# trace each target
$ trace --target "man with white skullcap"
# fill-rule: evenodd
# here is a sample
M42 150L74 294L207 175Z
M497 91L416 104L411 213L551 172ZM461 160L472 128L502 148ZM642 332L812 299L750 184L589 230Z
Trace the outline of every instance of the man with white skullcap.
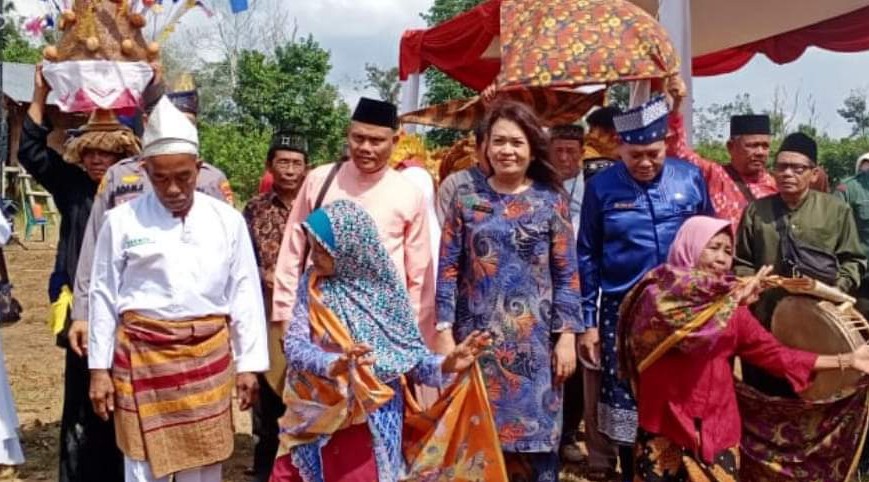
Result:
M220 482L222 464L233 452L233 431L231 415L232 373L236 372L235 386L242 410L249 408L258 390L256 374L268 370L265 318L256 261L244 218L229 205L194 190L199 169L197 132L192 123L165 98L156 105L143 137L143 156L154 191L109 211L99 234L90 286L88 356L91 373L91 399L96 413L105 419L113 411L118 444L125 456L125 480L138 482L167 481L174 476L176 482Z

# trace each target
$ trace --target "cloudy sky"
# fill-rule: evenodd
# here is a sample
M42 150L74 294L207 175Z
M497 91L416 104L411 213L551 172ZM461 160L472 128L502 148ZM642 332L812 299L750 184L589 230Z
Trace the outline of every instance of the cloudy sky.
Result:
M397 64L399 40L404 29L425 27L418 14L428 9L433 0L259 0L275 2L271 8L281 8L297 20L300 34L311 33L321 44L332 52L333 71L331 77L351 104L362 94L353 85L363 78L363 68L366 62L390 67ZM862 73L869 71L869 54L837 54L810 49L799 61L780 67L763 58L756 58L739 72L718 77L695 79L694 106L728 102L743 91L749 93L756 109L770 108L776 89L786 94L789 110L794 109L793 99L799 92L798 123L807 116L807 97L812 96L815 101L820 127L835 136L844 136L850 132L847 124L835 113L851 90L869 87L869 80L862 79ZM203 26L214 21L199 13L191 13L183 21L186 25ZM32 12L41 1L17 0L18 9ZM209 0L213 3L228 0Z

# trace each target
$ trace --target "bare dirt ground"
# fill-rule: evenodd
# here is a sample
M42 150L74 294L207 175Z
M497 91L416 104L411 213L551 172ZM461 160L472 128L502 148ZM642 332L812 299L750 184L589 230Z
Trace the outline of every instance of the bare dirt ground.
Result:
M0 329L0 338L5 354L5 362L20 418L22 440L27 461L13 473L0 473L0 481L57 481L60 418L62 412L63 390L63 351L55 345L46 323L48 310L47 281L53 267L56 247L50 232L47 242L26 242L27 251L16 245L5 249L11 279L14 285L14 294L24 307L23 319L18 323ZM236 444L234 456L224 466L224 480L231 482L244 482L251 480L243 474L252 461L249 413L236 412ZM562 474L562 481L585 482L580 467L567 467Z

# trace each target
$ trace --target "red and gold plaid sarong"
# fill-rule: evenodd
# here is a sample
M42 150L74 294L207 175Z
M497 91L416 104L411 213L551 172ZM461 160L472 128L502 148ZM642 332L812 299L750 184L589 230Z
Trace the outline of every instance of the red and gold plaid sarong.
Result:
M116 392L114 420L118 445L125 455L135 460L148 461L155 477L159 478L179 471L217 463L229 458L233 450L233 434L231 404L233 381L232 361L226 317L216 316L187 321L163 321L150 319L132 312L124 313L118 332L112 374Z

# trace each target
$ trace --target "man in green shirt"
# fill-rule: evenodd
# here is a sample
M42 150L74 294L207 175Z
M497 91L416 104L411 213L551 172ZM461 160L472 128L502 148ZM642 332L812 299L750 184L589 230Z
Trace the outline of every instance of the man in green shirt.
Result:
M869 256L869 170L862 170L863 163L869 161L869 156L865 155L858 160L856 175L847 178L837 187L835 195L846 202L852 210L855 220L860 242L864 255ZM865 316L869 315L869 282L864 280L858 292L858 310Z
M795 240L834 255L838 262L838 270L830 281L843 292L854 293L858 288L866 270L866 257L861 247L851 207L833 195L811 190L810 186L818 175L817 146L814 140L802 133L794 133L785 139L775 159L772 172L780 193L752 202L744 212L735 243L735 271L738 276L751 276L764 265L773 265L776 274L790 277L794 274L781 254L781 237L775 220L782 217ZM771 290L764 294L759 302L753 306L754 313L763 324L768 327L776 304L785 294L780 290ZM748 383L771 394L792 393L786 383L773 383L767 375L753 384L754 371L749 368L744 375Z

